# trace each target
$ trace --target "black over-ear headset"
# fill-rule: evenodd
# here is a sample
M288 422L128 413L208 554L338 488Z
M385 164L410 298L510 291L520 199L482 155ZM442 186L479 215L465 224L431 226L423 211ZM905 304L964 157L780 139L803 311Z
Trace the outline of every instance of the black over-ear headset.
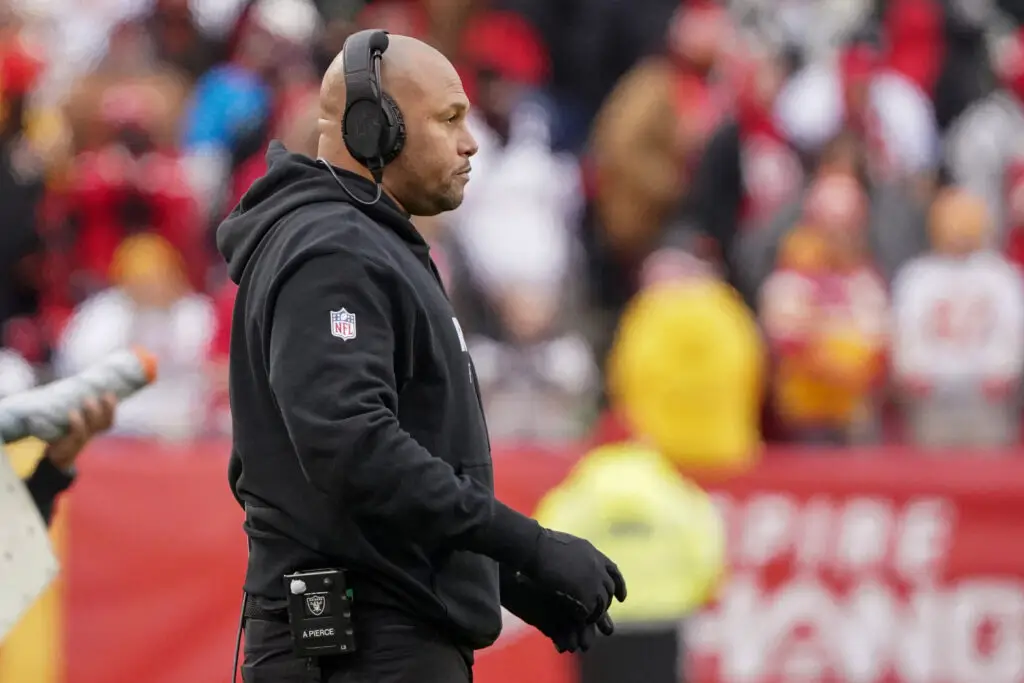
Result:
M369 169L378 185L382 182L383 168L398 156L405 144L405 129L403 117L396 103L382 88L380 75L382 57L389 44L388 32L377 29L359 31L351 36L343 44L343 60L347 99L342 120L342 136L347 149L354 159Z

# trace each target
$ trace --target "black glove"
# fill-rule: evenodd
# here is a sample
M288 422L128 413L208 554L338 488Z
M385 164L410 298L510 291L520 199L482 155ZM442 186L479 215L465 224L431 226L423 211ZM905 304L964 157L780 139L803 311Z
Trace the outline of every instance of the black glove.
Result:
M522 515L496 500L491 522L465 538L460 548L485 555L514 570L519 570L545 590L562 596L577 605L586 622L596 624L609 607L613 596L622 602L626 597L626 588L624 580L616 565L587 541L567 534L543 528L534 520Z
M613 597L624 602L627 594L625 582L616 564L585 540L568 534L542 528L533 558L521 570L541 588L559 595L577 605L578 614L588 623L596 624L607 611Z
M525 622L536 628L554 643L559 653L582 651L588 651L599 630L606 635L612 635L615 626L606 612L597 623L588 623L582 614L578 604L559 595L542 589L520 573L503 567L501 571L501 601L503 606Z

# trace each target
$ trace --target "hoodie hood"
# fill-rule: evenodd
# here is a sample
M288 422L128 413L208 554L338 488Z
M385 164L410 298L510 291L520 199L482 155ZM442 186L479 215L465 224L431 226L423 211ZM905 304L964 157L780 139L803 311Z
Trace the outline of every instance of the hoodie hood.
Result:
M354 200L349 193L364 202L372 202L377 192L376 184L356 174L335 167L335 171L349 192L342 188L323 164L303 155L288 152L281 142L275 140L270 143L266 156L267 172L252 185L229 215L217 229L216 238L218 250L227 263L230 279L238 284L254 252L272 227L288 214L308 204L324 202L337 202L351 205L383 228L393 230L422 258L426 258L429 251L425 241L412 224L409 215L386 195L368 207Z

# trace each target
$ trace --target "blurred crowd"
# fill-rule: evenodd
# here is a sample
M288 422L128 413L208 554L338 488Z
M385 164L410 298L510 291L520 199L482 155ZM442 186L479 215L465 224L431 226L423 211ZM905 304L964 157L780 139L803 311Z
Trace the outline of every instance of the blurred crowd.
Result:
M621 412L605 375L618 340L640 317L664 319L626 344L647 364L623 361L621 381L698 431L717 418L694 422L686 406L743 413L721 429L781 440L833 445L900 439L921 445L982 447L1015 444L1020 436L1024 337L1024 34L1024 7L1009 0L123 0L1 0L0 9L0 395L78 371L118 348L141 344L161 358L160 381L125 404L116 427L123 433L185 439L230 431L225 391L227 339L234 290L215 251L213 230L262 171L269 139L315 156L319 78L352 31L373 26L426 39L454 60L474 106L469 122L480 145L465 203L456 212L418 222L446 279L478 370L493 439L577 440ZM682 290L629 316L639 299L668 287Z

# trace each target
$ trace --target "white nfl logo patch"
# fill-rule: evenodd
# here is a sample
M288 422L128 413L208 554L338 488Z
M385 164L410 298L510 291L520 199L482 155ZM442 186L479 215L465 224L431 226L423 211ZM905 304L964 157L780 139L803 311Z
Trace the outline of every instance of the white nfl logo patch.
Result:
M330 311L331 331L332 335L347 341L355 338L357 333L356 324L356 316L343 308L338 311Z

